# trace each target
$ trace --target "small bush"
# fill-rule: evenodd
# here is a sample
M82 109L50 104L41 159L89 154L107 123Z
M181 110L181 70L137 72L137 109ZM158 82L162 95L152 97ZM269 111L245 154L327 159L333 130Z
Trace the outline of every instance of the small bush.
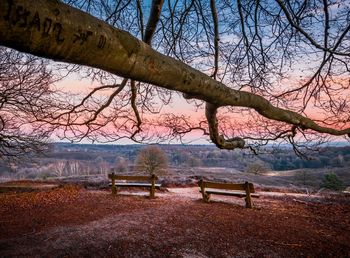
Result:
M331 190L340 191L344 189L343 183L336 174L332 173L327 173L329 174L325 174L323 180L322 187L326 188Z

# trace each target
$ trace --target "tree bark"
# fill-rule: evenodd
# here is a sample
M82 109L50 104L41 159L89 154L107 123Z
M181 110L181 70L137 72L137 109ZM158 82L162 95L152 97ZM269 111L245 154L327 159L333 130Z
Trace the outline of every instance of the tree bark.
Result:
M89 66L101 69L123 77L151 84L168 89L178 91L210 103L216 107L227 106L236 106L252 108L264 117L278 121L282 121L302 128L335 135L350 134L350 128L343 130L338 130L320 126L310 119L291 111L275 107L268 101L262 97L251 93L232 89L197 70L179 61L155 51L147 44L137 39L127 32L113 27L90 15L72 7L54 0L38 0L34 1L18 0L0 0L0 44L18 50L54 60Z

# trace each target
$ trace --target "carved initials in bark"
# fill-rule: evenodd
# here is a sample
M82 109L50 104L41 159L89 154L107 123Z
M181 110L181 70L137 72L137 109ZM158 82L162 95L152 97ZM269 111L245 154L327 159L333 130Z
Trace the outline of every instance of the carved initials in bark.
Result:
M84 31L83 29L79 29L76 31L78 32L73 35L74 39L73 38L73 43L80 42L80 45L83 45L86 41L87 43L88 38L92 35L93 35L93 32L91 31L87 31L89 30Z
M99 47L97 48L103 49L106 43L106 37L102 35L100 35L99 41L97 46Z
M30 12L22 7L23 6L18 6L13 16L12 23L13 25L17 25L16 24L20 27L26 27L27 25L27 21L28 17L30 14Z
M31 18L31 12L22 6L21 5L15 6L12 0L8 0L8 8L7 13L3 18L12 25L31 30L33 28L40 32L42 28L42 36L45 37L52 35L54 35L57 44L61 44L64 40L62 35L63 27L61 23L55 22L50 17L45 17L42 23L39 14L36 10ZM55 10L55 16L59 15L59 10Z
M55 36L56 42L59 44L63 42L64 40L63 36L62 38L61 35L63 28L61 24L59 23L55 23L53 28L53 32Z
M33 27L37 29L37 31L40 31L41 26L40 21L40 17L38 13L39 12L35 12L34 16L32 20L29 24L29 29L33 28Z

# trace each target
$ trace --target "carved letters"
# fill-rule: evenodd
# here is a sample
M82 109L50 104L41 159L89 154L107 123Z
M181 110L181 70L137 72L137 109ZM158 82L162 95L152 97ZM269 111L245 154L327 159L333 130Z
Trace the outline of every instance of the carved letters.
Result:
M26 27L27 25L27 21L28 17L30 14L30 12L22 7L23 6L18 6L16 9L14 17L13 15L12 24L15 25L17 24L20 27Z
M104 35L100 35L99 41L97 46L99 47L97 48L103 49L105 45L106 41L106 37Z
M81 29L78 29L76 33L73 36L73 43L79 42L81 46L82 45L83 45L93 33L93 32L87 30L85 31Z
M15 6L12 0L8 0L8 9L6 15L4 16L5 20L9 22L12 26L16 26L27 29L31 30L33 29L37 31L42 33L42 37L53 36L57 44L61 44L64 40L62 35L63 29L62 25L58 22L53 21L53 19L46 17L42 19L37 11L33 14L28 10L22 6Z
M59 23L55 23L53 28L53 32L55 36L56 42L59 44L63 42L64 40L64 39L61 35L63 28L61 24Z
M43 36L49 36L50 34L51 27L52 23L52 19L49 18L45 18L43 24L43 33L42 31Z
M63 33L64 29L62 24L55 21L55 17L52 18L48 17L40 17L39 11L32 12L28 10L24 7L19 5L17 6L15 5L13 0L7 0L8 6L6 13L3 17L8 22L10 26L17 26L24 29L29 30L34 30L40 33L42 37L53 37L57 44L61 44L65 41L65 37L63 37ZM70 37L73 43L77 43L81 45L87 42L95 34L92 31L86 30L80 28ZM105 47L107 39L104 35L98 35L100 36L96 35L96 39L94 40L98 49L102 49ZM60 11L56 9L52 11L56 17L60 15Z
M32 28L36 28L38 32L39 31L40 31L41 26L40 22L40 18L38 12L35 12L34 16L33 17L33 18L29 24L29 25L30 30Z

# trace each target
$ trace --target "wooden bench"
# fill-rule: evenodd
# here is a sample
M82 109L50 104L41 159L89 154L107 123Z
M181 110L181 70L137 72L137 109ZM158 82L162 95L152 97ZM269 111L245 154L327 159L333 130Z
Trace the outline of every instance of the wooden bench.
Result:
M115 175L113 172L112 174L108 174L108 178L112 180L111 186L112 192L112 194L117 194L117 191L118 187L143 187L150 188L150 198L154 198L155 196L155 188L160 189L161 185L162 184L157 184L156 181L158 177L154 175L150 176L137 176ZM123 180L123 182L117 182L121 180Z
M242 184L223 183L211 182L200 180L198 184L200 188L200 193L201 191L203 199L206 203L210 201L210 195L213 194L233 196L242 198L245 197L246 207L248 208L252 208L252 202L251 198L254 197L258 199L259 195L255 193L254 185L251 183L246 182Z

